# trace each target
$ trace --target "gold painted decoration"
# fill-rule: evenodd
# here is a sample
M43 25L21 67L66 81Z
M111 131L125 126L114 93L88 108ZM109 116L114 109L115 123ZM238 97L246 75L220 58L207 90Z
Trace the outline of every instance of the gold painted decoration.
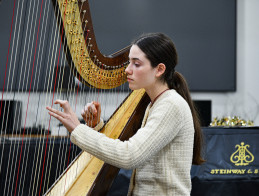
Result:
M247 144L245 145L244 141L243 143L242 141L240 145L237 145L234 147L238 149L231 155L230 160L233 163L237 166L246 166L253 162L254 160L254 155L247 149L251 146Z

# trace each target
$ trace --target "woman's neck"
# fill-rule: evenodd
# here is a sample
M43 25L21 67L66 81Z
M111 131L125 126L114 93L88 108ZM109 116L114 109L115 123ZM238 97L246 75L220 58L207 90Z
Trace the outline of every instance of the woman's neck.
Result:
M156 85L150 89L146 89L145 88L146 92L150 98L151 99L151 103L155 103L154 102L158 97L159 96L165 91L169 89L168 85L166 84L162 84L160 85Z

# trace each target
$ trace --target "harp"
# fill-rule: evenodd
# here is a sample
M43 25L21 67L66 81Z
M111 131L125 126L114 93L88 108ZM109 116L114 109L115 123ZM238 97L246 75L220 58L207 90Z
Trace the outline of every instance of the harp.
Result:
M9 132L4 125L8 124L9 117L2 121L1 138L2 144L10 143L10 147L1 146L0 179L7 182L1 184L2 195L38 195L105 195L119 169L109 165L101 161L85 152L78 154L74 152L70 154L70 150L63 155L65 160L65 171L55 175L55 183L50 186L53 161L56 156L55 151L55 141L67 142L69 148L76 148L69 141L68 136L52 136L50 132L52 120L47 121L45 126L26 128L28 123L27 115L30 111L30 103L47 105L57 98L66 98L76 105L78 98L72 96L80 94L79 89L86 89L76 84L63 93L63 80L70 80L68 86L72 86L73 81L71 75L76 76L80 82L89 87L87 91L91 101L93 94L106 93L101 90L117 88L125 82L125 69L128 63L129 46L107 57L98 50L93 28L88 1L84 0L53 0L47 4L41 0L31 2L27 0L15 2L13 9L17 16L13 14L12 21L10 39L8 50L5 73L2 91L1 116L3 117L10 113L9 100L20 99L15 94L25 98L25 107L19 110L19 104L15 105L14 113L15 119L20 116L21 126L13 124ZM135 133L141 124L145 109L150 100L142 89L131 93L120 105L100 131L110 137L125 140ZM45 29L45 34L49 36L50 45L43 45L45 37L39 38L44 29L40 24L47 23L47 17L56 19L54 28L59 28L51 34ZM13 55L8 52L20 47L22 52L28 49L31 39L35 44L31 48L30 57L23 55L19 61L21 66L17 68L15 66L18 62L14 56L17 52ZM59 66L62 61L68 63L70 70L68 79L64 76L65 69ZM49 59L43 63L54 66L43 67L36 61L45 55ZM31 36L28 30L30 26L23 25L19 19L25 17L23 22L36 27ZM12 78L26 80L25 85L14 85ZM31 153L29 145L36 141L38 150ZM24 28L23 38L27 39L29 44L19 38L19 31ZM40 107L31 109L44 114L44 107ZM39 124L41 117L37 112L35 121ZM41 100L45 94L49 95L44 104ZM12 154L5 162L4 154ZM39 99L32 101L31 94ZM30 22L32 17L36 18L35 23ZM54 51L55 55L51 55L47 50ZM30 157L36 155L36 159L30 160ZM30 180L29 185L22 183ZM33 4L38 7L32 10ZM65 58L60 55L64 51ZM29 171L30 161L33 163ZM32 66L26 68L27 63ZM26 10L27 15L22 16ZM71 157L76 158L70 162ZM52 13L49 17L46 13ZM23 72L24 68L29 70ZM36 130L36 135L32 132ZM26 4L27 8L22 7ZM46 72L50 73L48 77Z

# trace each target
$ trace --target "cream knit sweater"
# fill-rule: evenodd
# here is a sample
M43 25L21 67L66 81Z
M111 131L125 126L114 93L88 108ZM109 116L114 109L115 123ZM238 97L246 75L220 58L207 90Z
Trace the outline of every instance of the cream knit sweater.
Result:
M78 125L71 134L71 141L79 147L106 162L119 168L134 169L128 195L155 196L167 195L170 196L190 196L191 186L191 181L190 172L192 161L193 150L194 130L192 117L190 109L186 101L174 90L169 90L162 94L151 107L151 103L147 108L141 127L135 135L128 140L123 142L117 139L111 139L87 126L82 124Z

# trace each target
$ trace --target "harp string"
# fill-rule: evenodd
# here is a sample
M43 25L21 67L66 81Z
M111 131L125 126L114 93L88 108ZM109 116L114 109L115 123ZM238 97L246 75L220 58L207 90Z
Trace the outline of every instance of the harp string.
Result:
M24 129L22 138L22 142L19 155L19 159L17 175L16 180L15 187L15 191L14 195L16 195L17 189L17 187L19 176L20 167L22 155L23 146L25 131L26 124L28 111L29 104L30 98L31 89L33 74L35 63L36 51L37 53L38 38L39 30L41 19L42 10L43 0L42 0L41 5L40 16L38 24L37 38L36 39L34 55L32 69L30 84L29 91L28 99L27 104L25 120L24 125Z
M74 88L74 94L75 92L75 86ZM69 150L69 155L67 156L70 156L70 152ZM69 159L68 157L68 161L69 163ZM71 147L71 142L70 145ZM72 92L71 90L70 92ZM76 99L77 99L77 98L76 97ZM76 106L75 105L75 107L76 107Z
M41 194L41 186L43 186L43 189L44 191L46 184L50 183L49 182L49 177L52 164L52 160L54 149L54 148L55 137L53 138L54 140L50 140L50 143L48 144L48 137L49 133L48 132L47 135L47 139L45 149L44 161L45 160L45 154L46 156L47 154L47 158L46 159L50 159L51 160L47 162L46 167L46 173L44 176L43 184L44 185L40 184L40 189L39 194ZM59 72L58 76L57 77L57 75L58 69L58 62L56 72L53 72L55 75L54 89L53 94L55 94L56 81L58 77L58 81L60 81L60 78L64 79L63 78L62 74L64 73L64 69L63 68L63 72ZM59 88L61 89L62 87L57 86L57 88L56 92L59 93ZM61 63L63 58L61 53L60 59ZM43 177L44 170L43 168L42 171L42 172L41 176ZM58 39L59 38L55 35L54 38L55 36L57 41ZM47 153L46 149L48 145L48 152ZM45 161L43 163L43 167L44 168L44 165ZM41 182L42 182L42 180L43 178L41 178ZM63 84L59 84L57 85L61 85ZM56 31L54 31L55 33L56 34ZM48 10L47 13L49 13ZM53 67L55 67L54 65ZM48 131L49 132L49 128ZM54 98L54 95L53 96Z
M15 56L16 56L16 55L15 54ZM16 112L16 114L17 114L17 113ZM11 166L11 168L12 168L12 167ZM8 176L8 175L7 174L7 176Z
M45 88L46 86L46 89L44 91L46 90L45 103L44 105L48 105L46 104L50 102L51 89L52 87L51 85L53 80L54 68L56 66L51 66L52 63L56 57L55 48L57 48L58 47L53 47L52 50L55 52L50 52L51 55L48 56L48 61L47 66L48 64L50 74L45 76L44 87ZM35 172L33 183L32 193L38 189L38 180L40 176L40 174L39 176L41 170L40 170L42 162L42 158L43 154L43 149L44 145L43 146L42 144L41 148L38 148L36 163L36 168L38 171L38 175L36 175L36 172ZM40 143L42 140L43 144L44 144L43 140L46 137L45 132L43 132L40 136ZM53 42L51 41L49 42L54 44L52 45L54 46L57 44L55 38ZM51 31L51 39L54 38L53 33L53 28ZM43 111L43 117L45 120L45 114ZM37 192L33 194L34 195L38 194L37 193ZM42 133L42 129L41 128L41 133ZM47 81L47 86L46 84ZM42 135L42 138L41 136Z
M14 1L14 5L13 12L12 21L10 35L9 45L8 50L7 61L6 66L8 63L8 59L9 53L10 43L12 31L13 20L15 7L15 3ZM13 41L11 56L10 64L9 75L10 76L11 67L12 63L13 51L14 42ZM8 121L9 120L8 118L9 110L9 106L7 109L7 115L6 126ZM10 77L8 77L7 88L7 93L8 91L8 86ZM3 95L3 92L4 94L4 87L3 85L3 90L2 95ZM6 106L5 104L4 113L6 110ZM4 148L3 146L2 154L3 154ZM15 30L13 31L16 32L16 27L15 25ZM6 77L6 70L5 72L5 79ZM15 61L16 59L16 55L14 55L15 57ZM15 93L13 98L14 99L15 97ZM17 22L17 18L16 16L16 20ZM18 36L19 38L19 34L18 32ZM14 35L15 36L16 34L14 33ZM15 67L15 62L14 65ZM6 69L7 71L7 66ZM13 78L12 81L13 83ZM2 101L2 103L1 104L4 102ZM6 134L6 129L5 132ZM2 161L1 164L2 166ZM3 96L2 99L3 100ZM16 113L15 114L16 116ZM2 127L3 129L3 126ZM10 159L10 156L9 157ZM11 168L12 170L12 167Z
M40 185L39 192L39 196L41 193L42 183L43 179L45 164L47 148L49 132L50 126L51 117L50 115L49 121L48 132L46 141L45 150L43 161L43 165L41 175ZM55 80L53 94L52 100L51 107L53 107L55 91L56 87L57 75L59 66L60 56L61 48L62 40L61 42L60 40L59 51L57 64L56 68L57 67L55 76ZM62 26L61 41L62 39L64 35L64 27ZM65 5L64 20L65 18L66 7Z
M16 0L14 2L12 17L9 39L8 49L7 56L6 64L5 69L4 82L3 86L1 102L0 111L0 117L2 117L2 110L4 97L5 87L6 77L8 65L9 57L9 53L11 44L12 36L13 26L13 22L15 10L15 6ZM4 132L3 143L5 143L6 139L6 128L5 130L1 132ZM1 159L0 164L0 174L1 176L2 168L2 160L4 159ZM3 156L5 146L4 144L2 149L1 156L2 158ZM3 117L5 116L6 106L6 104L5 103L3 110L4 112ZM4 121L2 121L1 130L5 129L4 128ZM8 78L7 86L7 90L8 92L9 77ZM5 124L5 128L7 126L8 118L7 119ZM8 108L7 115L8 117L9 111L9 106ZM12 56L11 54L11 58L10 62L12 62ZM13 45L12 47L12 53L13 51ZM10 75L10 70L12 69L9 69L9 73ZM17 16L16 19L17 21ZM15 28L16 30L16 25ZM5 184L6 186L6 183Z
M71 151L71 143L70 141L69 147L69 151L67 161L67 165L68 165ZM63 26L62 28L62 32L63 32L64 28ZM70 81L68 82L72 84L72 81ZM70 76L71 74L73 72L70 72ZM65 77L62 77L62 81L63 79ZM71 77L68 78L71 79ZM66 11L66 6L65 9ZM61 11L61 13L62 13L62 12ZM67 52L67 51L66 50L66 52ZM65 59L64 60L65 62ZM73 71L74 71L74 70L73 69ZM62 83L61 82L61 84L62 84ZM71 92L72 92L72 91L71 90ZM52 156L51 155L51 157L52 157ZM50 165L51 165L51 164L50 163ZM50 170L49 169L49 171L50 171ZM50 173L49 174L50 176Z
M45 2L45 7L47 7L46 9L42 9L44 10L43 14L42 29L43 29L40 33L39 52L39 56L37 59L37 65L39 64L39 66L37 66L36 67L35 76L38 75L38 77L37 77L36 76L34 81L36 84L34 82L34 86L36 86L36 89L38 89L40 74L41 74L39 70L41 70L43 53L43 50L41 46L44 42L46 37L46 29L48 17L49 11L48 13L49 6L46 5L47 3ZM41 93L39 93L38 103L37 105L38 107L36 108L35 108L37 112L36 113L35 124L37 124L38 123L39 105L41 99ZM28 159L28 153L25 153L26 158L25 163L25 172L20 172L24 174L22 177L25 177L26 175ZM31 192L32 180L33 179L31 176L29 192ZM29 148L31 139L28 140L28 145L25 146ZM34 155L34 159L38 159L38 157L35 157L36 153L35 151ZM31 131L28 136L30 139L31 137ZM23 193L24 188L24 184L23 183L22 191ZM33 94L35 90L35 88L34 87L33 89ZM47 14L47 17L44 16ZM36 97L35 95L35 99L36 101ZM38 144L38 139L37 142ZM39 67L39 69L37 68ZM41 131L42 133L42 130ZM41 135L40 136L41 138ZM35 177L35 174L34 175Z
M65 188L65 183L64 186ZM94 91L96 91L95 89ZM99 90L98 91L99 93ZM91 90L91 92L92 92L92 91ZM75 105L75 107L76 107L76 106ZM76 111L76 108L75 109ZM66 184L66 181L65 182Z
M8 55L9 56L10 41L9 39ZM5 116L6 106L5 104L4 109L4 115L2 116ZM9 107L7 107L7 116L9 113ZM12 31L10 32L10 36L11 38ZM8 79L7 85L9 82L9 76L8 78L7 81ZM12 18L12 24L13 22L13 16ZM10 63L12 60L12 55L11 58ZM11 53L13 52L13 46L12 48L12 52ZM6 78L6 73L5 75L5 80ZM7 59L7 63L8 65L8 61ZM8 92L8 88L7 86L7 90ZM7 125L7 121L6 124L4 125ZM13 15L14 17L14 12ZM9 72L10 74L10 69ZM8 60L8 57L7 58ZM9 102L10 104L10 101ZM3 129L3 126L2 127ZM1 164L2 166L2 163Z
M72 98L72 100L69 98L68 99L70 103L72 101L72 104L74 101L73 99L75 99L74 109L76 112L77 106L78 93L79 89L79 80L77 86L75 82L75 86L72 86L72 80L71 82L70 88L71 86L71 88L69 97L73 97ZM71 141L69 141L69 147L67 160L66 167L67 167L70 161L70 157L73 152L71 152ZM76 71L74 67L70 73L72 76L75 75L75 71ZM64 186L65 188L66 183L66 179ZM68 176L66 174L66 178L67 180ZM65 22L65 18L64 20L63 24ZM67 49L66 47L66 51L67 53ZM70 106L73 107L73 105ZM63 27L64 29L64 24ZM67 1L65 2L67 3ZM65 5L67 6L67 4ZM71 63L70 61L69 63ZM72 78L71 76L70 78ZM79 79L80 81L80 78ZM76 96L73 96L74 95Z
M81 95L82 97L82 90L81 93L77 93L79 92L79 87L81 79L80 74L81 76L82 68L82 64L81 64L80 68L80 72L77 84L77 91L75 105L75 112L76 110L78 95ZM85 24L83 31L84 32L86 31L87 32L84 42L85 40L85 44L88 48L87 44L88 34L89 36L89 32L86 28L86 26ZM67 166L68 168L69 163L70 153L75 153L75 151L73 152L71 152L71 140L70 142L69 153L68 157ZM81 12L83 7L83 2L81 6L79 9L80 13ZM84 105L87 103L84 103L82 104L79 99L79 103L80 105ZM64 187L64 191L65 191L66 181L65 179L65 183L63 187ZM67 173L66 175L66 180L67 178ZM75 68L72 70L75 71ZM82 50L82 54L83 56L83 52ZM82 63L82 59L81 62ZM85 12L84 13L85 15Z
M78 79L77 90L75 104L75 110L76 112L77 99L78 99L79 83L81 78L80 76L82 71L81 67L82 65L81 63L80 70L80 74ZM83 31L85 32L86 30L87 34L85 38L85 43L88 49L89 47L90 49L89 44L87 44L88 36L88 32L90 32L86 29L86 25L85 24ZM65 180L63 187L63 191L65 192L66 182L68 177L66 173ZM79 11L81 12L83 5L84 4L82 4ZM68 166L69 161L69 157L68 159L67 166ZM90 93L94 92L91 89ZM98 93L97 100L98 100L99 95ZM69 156L70 154L70 148L69 150ZM70 147L71 145L71 140L70 142ZM83 56L83 52L82 50L82 54ZM82 97L82 93L80 93L81 95ZM82 104L84 105L87 103ZM72 70L75 71L75 69ZM82 64L82 59L81 62ZM72 8L73 10L73 7ZM84 13L85 15L85 12Z
M58 155L58 167L59 165L62 166L60 165L63 163L59 164L61 156L62 157L63 157L64 149L63 151L64 144L62 141L60 144ZM61 78L62 78L62 81L60 85L61 85L59 93L59 97L60 96L63 82L64 77L63 77L64 75L64 70L63 68L63 72L60 74L63 75ZM56 176L57 176L59 172L57 171L61 170L61 168L61 167L60 168L60 169L57 169L56 172ZM55 11L56 13L57 6L54 6ZM63 62L65 62L64 56L63 58L62 56ZM49 172L48 176L50 175L50 170L49 168ZM50 168L51 166L52 160L50 163ZM56 34L57 32L57 28L55 32ZM52 155L53 153L53 147L52 149ZM53 157L51 154L51 158ZM65 162L65 158L64 160L63 162ZM70 83L72 81L69 81L69 82ZM62 153L62 155L59 154ZM46 182L45 179L44 182ZM49 179L48 177L46 178ZM68 78L70 79L70 77ZM54 137L55 139L55 136Z
M11 166L11 170L10 177L11 175L13 167ZM11 164L12 165L13 165L13 161L12 160ZM18 43L18 38L17 40L17 45ZM16 151L18 151L18 146L17 149ZM11 142L11 146L12 148L12 144ZM14 156L14 152L12 155ZM9 159L10 161L10 157L9 155ZM17 109L16 107L15 111ZM14 172L15 170L16 169L13 170ZM7 174L6 177L8 176ZM13 160L15 159L11 159ZM14 177L14 175L12 176ZM8 190L10 190L9 188ZM15 5L14 6L15 8ZM18 16L18 15L17 14L17 16ZM16 27L16 26L15 25L15 27ZM19 37L19 34L18 35ZM13 43L14 43L14 42L13 41ZM14 46L14 45L13 44L13 46ZM16 55L15 54L15 56L16 56ZM15 114L16 116L16 113ZM17 130L16 129L16 131L17 131ZM13 133L13 132L12 131L12 133ZM8 160L8 162L9 162L9 161ZM9 164L8 165L9 167ZM16 164L15 163L15 165L16 165ZM13 178L13 179L14 179L15 178ZM9 180L9 182L10 182L10 181ZM6 185L6 184L5 183L5 185ZM10 184L9 183L9 185L10 185ZM6 189L6 186L5 187ZM12 188L13 188L13 187L12 186ZM12 192L12 189L11 190ZM5 191L5 190L4 189L4 191Z

